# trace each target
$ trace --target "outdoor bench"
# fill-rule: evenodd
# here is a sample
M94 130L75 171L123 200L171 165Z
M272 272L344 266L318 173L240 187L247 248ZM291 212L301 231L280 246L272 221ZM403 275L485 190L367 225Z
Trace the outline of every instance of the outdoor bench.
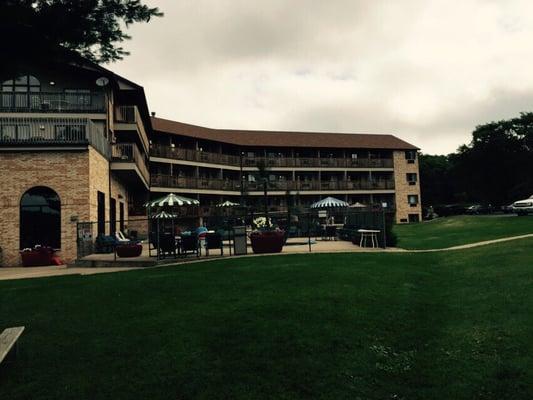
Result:
M18 346L17 341L25 329L24 325L20 327L14 327L5 329L0 335L0 365L4 361L11 349L15 346L15 351L18 352Z

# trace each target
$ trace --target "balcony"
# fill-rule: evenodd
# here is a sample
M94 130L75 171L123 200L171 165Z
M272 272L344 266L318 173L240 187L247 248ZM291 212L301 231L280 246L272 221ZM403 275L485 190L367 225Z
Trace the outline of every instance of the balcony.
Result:
M117 144L113 144L111 148L111 169L128 180L128 179L135 178L140 179L145 188L149 187L150 174L145 159L135 143L119 143Z
M240 165L240 156L217 153L201 151L191 149L179 148L169 146L157 145L152 145L150 149L150 154L152 157L156 157L196 162L225 165L239 167Z
M115 107L115 112L114 131L133 131L137 133L144 148L148 152L149 147L149 143L142 118L141 117L137 106L131 105L123 105Z
M5 148L11 149L17 147L44 149L52 147L71 148L85 147L90 144L105 157L109 157L110 152L109 145L102 126L97 125L87 118L80 118L30 117L0 117L0 149Z
M249 157L245 156L242 160L242 167L255 168L260 161L272 168L335 168L343 169L350 168L393 168L393 160L386 158L356 158L358 159L346 158L290 157ZM194 162L224 165L236 167L240 167L241 161L239 156L219 153L201 151L192 149L179 148L157 144L153 144L150 149L150 156L155 157L171 159Z
M243 157L243 166L248 167L255 167L260 161L271 167L304 168L389 168L393 168L393 159L377 159L359 158L355 159L349 158L334 158L330 157L326 158L312 157Z
M271 182L268 192L281 191L342 191L379 190L394 190L394 180L367 181L325 181L311 180L293 181L292 180ZM183 177L157 174L151 175L151 187L160 187L177 188L189 190L204 190L233 191L240 192L241 188L240 181L236 180L205 178ZM255 182L244 182L244 188L246 192L263 192L263 185Z
M151 187L165 187L185 189L190 189L232 191L240 191L240 182L237 180L215 179L209 178L204 178L184 177L165 175L151 175Z
M105 102L103 93L77 93L45 92L27 92L23 93L15 92L0 92L0 112L19 112L23 113L27 112L42 113L50 112L61 113L74 113L78 112L89 113L105 113Z

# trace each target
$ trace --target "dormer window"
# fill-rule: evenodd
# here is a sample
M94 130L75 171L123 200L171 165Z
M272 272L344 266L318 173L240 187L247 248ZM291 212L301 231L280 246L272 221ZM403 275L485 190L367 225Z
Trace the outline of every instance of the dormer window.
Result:
M40 92L40 84L39 80L35 77L31 75L24 75L17 78L4 81L1 88L2 92L16 92L20 93L35 92Z

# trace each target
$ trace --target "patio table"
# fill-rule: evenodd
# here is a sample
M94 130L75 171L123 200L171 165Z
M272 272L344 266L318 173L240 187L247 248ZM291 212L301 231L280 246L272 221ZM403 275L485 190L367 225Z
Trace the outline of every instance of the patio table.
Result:
M377 235L382 231L378 230L359 229L358 231L361 235L360 243L360 247L368 247L366 246L368 238L369 239L371 239L372 247L373 248L377 247L378 245L378 240Z

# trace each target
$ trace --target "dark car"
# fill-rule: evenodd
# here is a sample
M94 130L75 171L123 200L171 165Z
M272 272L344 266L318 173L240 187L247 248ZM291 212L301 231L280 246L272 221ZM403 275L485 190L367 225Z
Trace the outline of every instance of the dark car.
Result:
M434 207L434 212L438 215L442 217L446 217L448 216L464 214L466 209L467 208L463 205L459 204L450 204L446 205L439 205Z
M466 214L472 215L489 214L493 212L493 208L491 204L486 205L480 204L476 204L471 206L470 206L465 210Z

